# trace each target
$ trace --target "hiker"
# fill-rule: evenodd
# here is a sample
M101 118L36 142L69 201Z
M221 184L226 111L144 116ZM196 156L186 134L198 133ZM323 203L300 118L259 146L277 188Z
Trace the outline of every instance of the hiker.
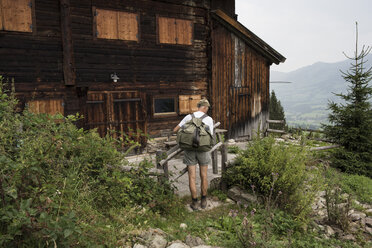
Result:
M196 165L199 164L201 183L201 208L206 208L207 204L207 192L208 186L207 173L208 165L211 161L211 157L209 151L213 144L213 119L207 115L210 105L207 99L202 99L197 103L198 111L188 115L174 128L174 132L177 132L177 142L184 151L184 157L183 161L188 167L189 184L192 200L190 207L194 210L198 209L197 201L196 178ZM201 126L196 133L196 126ZM186 143L182 141L186 139Z

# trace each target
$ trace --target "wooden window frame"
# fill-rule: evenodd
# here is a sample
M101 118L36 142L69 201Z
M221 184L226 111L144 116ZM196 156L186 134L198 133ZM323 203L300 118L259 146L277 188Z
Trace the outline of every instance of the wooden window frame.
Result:
M173 116L178 116L178 96L176 95L165 96L163 95L156 95L152 97L152 116L155 118L159 118ZM174 99L174 110L176 111L172 112L160 113L155 113L155 100L157 99Z
M93 23L92 21L93 27L93 39L96 40L116 41L125 42L140 43L141 38L140 19L140 13L131 11L114 9L104 8L98 8L95 6L92 7L92 11ZM97 10L102 10L118 12L133 14L137 15L136 16L137 22L137 40L128 40L116 38L102 38L97 36Z
M35 2L35 0L29 0L29 1L31 4L31 31L27 31L9 30L3 29L4 21L4 19L2 19L0 29L0 34L1 32L8 33L12 33L16 34L29 35L31 36L36 35L37 31L36 21ZM2 5L2 1L0 0L0 11L1 13L0 18L3 18L2 8L1 3Z
M193 46L194 44L194 33L195 25L192 19L181 18L168 16L158 15L157 13L156 18L156 36L157 44L160 45L179 46ZM164 43L160 42L160 35L159 30L160 32L159 23L159 18L173 18L177 20L181 20L190 21L192 26L191 29L191 44L187 44L171 43Z

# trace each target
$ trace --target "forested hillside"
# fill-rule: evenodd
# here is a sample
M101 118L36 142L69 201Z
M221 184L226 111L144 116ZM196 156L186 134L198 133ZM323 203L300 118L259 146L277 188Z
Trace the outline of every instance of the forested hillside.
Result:
M284 108L288 125L300 125L306 127L320 127L320 123L325 123L327 120L327 104L329 100L340 101L333 93L345 93L347 89L347 83L343 80L341 71L346 71L350 66L350 59L335 63L329 63L319 62L309 66L304 67L294 71L286 73L273 71L271 73L271 81L288 81L292 84L283 84L273 83L269 86L273 89ZM372 55L368 55L366 66L368 69L372 64Z

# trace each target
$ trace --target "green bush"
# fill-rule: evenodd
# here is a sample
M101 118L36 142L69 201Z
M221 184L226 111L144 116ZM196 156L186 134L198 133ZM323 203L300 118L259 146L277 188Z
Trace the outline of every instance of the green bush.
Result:
M38 247L61 246L68 247L72 246L89 247L101 245L114 246L115 240L105 237L98 241L91 236L99 237L112 227L104 225L111 216L111 211L137 205L146 206L157 212L167 211L172 205L168 203L173 197L172 190L169 185L161 183L150 177L149 172L150 163L142 163L137 169L124 173L119 169L124 160L124 154L117 150L122 145L116 140L108 136L101 138L95 130L88 131L78 128L73 124L81 117L77 116L51 116L44 114L35 115L26 111L18 114L15 110L17 102L11 92L5 90L0 77L0 222L0 247Z
M226 181L233 185L239 185L247 190L253 189L259 194L263 196L266 202L277 203L280 208L286 210L298 217L305 217L310 210L310 206L315 196L315 192L317 188L312 186L317 184L317 177L310 174L306 169L305 163L308 159L306 150L302 147L282 143L276 144L274 138L268 137L263 139L257 139L247 145L247 149L241 152L237 158L235 164L229 167L225 175Z

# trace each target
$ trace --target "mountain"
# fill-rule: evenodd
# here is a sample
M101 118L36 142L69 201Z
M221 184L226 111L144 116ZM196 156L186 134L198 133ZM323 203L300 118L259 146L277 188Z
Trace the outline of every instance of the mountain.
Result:
M277 97L281 102L284 108L287 121L289 125L316 128L320 127L320 123L326 123L328 114L327 107L329 100L340 102L340 98L332 93L346 93L348 84L342 77L341 71L346 72L350 67L351 60L346 60L341 62L329 63L319 62L287 73L274 71L271 71L270 81L287 81L291 82L290 84L274 83L270 84L271 90L275 91ZM367 58L366 68L372 67L372 53Z

